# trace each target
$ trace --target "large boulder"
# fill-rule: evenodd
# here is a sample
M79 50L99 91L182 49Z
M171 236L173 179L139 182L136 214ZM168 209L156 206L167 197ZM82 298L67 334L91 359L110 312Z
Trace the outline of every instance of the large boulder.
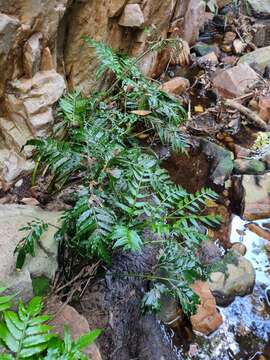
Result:
M203 334L208 335L218 329L223 322L222 316L218 311L216 307L216 303L215 299L210 290L209 285L205 282L200 281L196 281L191 287L196 294L200 297L200 303L198 306L196 314L190 317L193 330L197 331Z
M185 16L185 20L183 32L183 39L189 43L190 45L194 45L198 38L200 30L203 27L205 19L205 10L206 6L205 1L199 0L190 0L189 3Z
M245 64L250 66L254 66L259 69L263 72L265 71L266 66L268 66L270 62L270 45L266 47L260 48L253 51L242 56L239 61L239 64Z
M13 204L11 205L0 205L0 279L1 283L9 287L9 292L13 292L18 293L18 297L28 300L33 295L32 284L32 278L41 277L45 277L52 281L58 266L57 259L58 245L54 239L54 234L56 230L55 226L59 225L60 212L49 212L33 206L26 206ZM26 233L18 230L30 222L37 218L54 226L49 226L48 231L43 234L40 240L40 243L36 245L35 257L27 256L26 261L21 271L16 271L16 258L14 251L17 245Z
M213 87L218 91L219 95L228 98L232 98L244 95L247 92L251 90L254 85L260 80L256 72L244 61L243 62L236 66L228 69L223 70L216 75L213 80Z
M242 179L243 203L243 214L244 218L251 221L252 220L261 219L270 217L270 172L260 176L244 175Z
M208 282L210 288L216 299L218 305L226 305L230 303L234 300L235 296L243 296L250 293L254 287L255 281L255 271L250 261L241 256L240 256L238 252L233 252L233 256L234 258L231 263L225 263L222 270L211 273L210 279Z

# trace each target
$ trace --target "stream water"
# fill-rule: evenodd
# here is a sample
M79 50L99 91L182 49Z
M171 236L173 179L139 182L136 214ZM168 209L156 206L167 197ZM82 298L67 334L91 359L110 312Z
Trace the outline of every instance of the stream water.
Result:
M190 337L184 344L178 345L178 349L179 359L224 360L261 360L270 359L270 318L269 295L266 289L270 288L269 259L265 246L268 241L261 238L246 228L247 222L236 216L232 220L231 242L241 242L246 246L247 250L245 257L251 261L256 272L256 282L252 294L242 297L237 297L228 307L218 307L224 319L223 325L215 332L209 336L201 336L197 334ZM262 225L265 221L256 221L257 224Z

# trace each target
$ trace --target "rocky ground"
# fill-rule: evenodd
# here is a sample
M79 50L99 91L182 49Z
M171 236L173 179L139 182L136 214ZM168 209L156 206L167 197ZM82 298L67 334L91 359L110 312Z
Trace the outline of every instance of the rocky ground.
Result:
M247 0L240 2L217 0L218 13L210 12L212 0L207 6L195 1L196 12L189 7L185 16L183 51L176 60L172 54L170 63L166 52L157 60L168 64L165 71L152 73L161 81L163 90L179 98L187 110L188 118L183 130L189 139L190 149L188 156L172 154L165 147L157 150L175 182L193 192L204 186L212 186L220 195L220 202L211 204L210 211L223 216L223 225L215 231L209 230L210 242L202 245L199 255L205 264L213 267L209 282L196 282L193 288L202 300L197 313L189 321L184 318L177 304L164 298L164 308L158 319L153 316L143 317L138 306L147 282L112 278L108 269L100 269L96 277L97 267L84 266L67 287L63 283L63 273L68 279L75 269L66 269L61 256L57 259L57 249L49 232L43 237L35 258L29 259L20 274L15 269L13 250L20 238L19 228L26 222L38 217L56 225L62 211L69 207L70 189L53 199L36 187L31 187L28 173L33 165L18 156L17 152L9 153L2 170L1 211L0 228L1 238L6 240L0 242L1 280L22 291L23 299L29 299L35 291L47 291L50 282L54 293L64 302L69 302L85 317L81 317L75 309L52 298L49 308L53 313L61 309L57 324L77 322L78 328L72 329L77 336L88 326L104 328L104 334L98 342L99 351L96 347L89 350L93 359L152 359L186 359L223 360L270 359L270 277L269 270L270 248L270 125L270 1ZM12 89L4 102L13 115L12 121L17 121L15 109L26 109L31 135L40 135L52 121L52 106L61 95L65 86L63 78L50 68L45 74L33 73L34 62L26 55L39 45L40 37L34 34L26 44L25 66L31 81L24 79L11 83ZM114 271L152 267L154 255L147 252L141 256L135 257L119 253L114 260ZM119 26L130 27L131 11L136 11L136 27L145 20L139 6L131 10L130 5L119 18ZM0 127L4 127L5 141L16 142L17 151L22 144L10 122L3 122L0 118ZM37 124L34 117L40 110L41 101L44 122ZM45 279L44 289L35 289L35 279ZM8 125L13 129L9 138ZM105 278L99 276L101 272L106 272ZM61 272L56 273L60 261ZM20 26L13 21L9 26ZM71 49L66 59L71 59ZM72 73L75 80L80 76Z

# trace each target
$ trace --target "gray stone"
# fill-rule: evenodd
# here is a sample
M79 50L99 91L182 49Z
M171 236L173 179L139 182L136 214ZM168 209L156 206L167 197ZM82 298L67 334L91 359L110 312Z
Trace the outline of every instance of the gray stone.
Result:
M190 0L189 3L185 16L185 20L183 32L183 39L189 43L189 45L191 45L195 44L198 39L200 30L201 30L204 24L205 18L205 11L206 5L205 1L194 0Z
M13 255L16 246L24 235L24 233L18 230L29 222L37 218L59 227L60 212L49 212L33 206L13 205L0 205L0 282L10 287L11 292L19 292L18 297L28 300L32 295L32 283L31 278L34 277L44 276L51 280L54 278L58 266L57 261L58 244L54 240L55 227L50 226L48 231L43 234L41 240L41 246L36 245L36 256L32 257L28 255L24 266L21 271L16 271L16 256Z
M137 28L141 28L144 23L145 22L143 13L139 4L129 4L127 5L126 5L119 21L119 25L126 27Z
M211 45L203 43L197 43L192 47L192 51L193 49L197 55L202 56L203 56L216 51L216 47L215 45Z
M246 6L248 7L248 11L251 11L252 15L253 15L256 17L270 17L270 1L268 0L246 0Z
M225 305L230 303L237 296L243 296L250 293L254 287L255 281L255 271L250 261L249 261L235 252L237 259L238 264L232 263L226 264L227 269L223 272L220 271L212 273L208 282L211 290L215 296L218 305Z
M201 141L203 153L207 156L209 161L211 165L211 172L210 177L214 184L219 185L224 185L225 181L229 178L233 170L233 153L212 142L202 139Z
M260 71L264 72L267 65L269 65L270 61L270 45L266 47L260 48L253 51L242 56L239 60L239 64L246 64L250 66L254 66L258 68Z

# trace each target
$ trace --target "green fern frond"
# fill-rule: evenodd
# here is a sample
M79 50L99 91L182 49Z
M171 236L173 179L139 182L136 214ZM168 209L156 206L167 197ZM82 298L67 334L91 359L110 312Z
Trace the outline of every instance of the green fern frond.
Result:
M16 267L17 269L21 269L23 267L27 254L31 255L33 258L35 255L35 250L37 242L39 241L43 233L48 230L48 224L40 220L32 220L34 221L30 222L25 226L19 229L19 231L26 231L29 233L24 237L23 237L16 247L14 253L15 254L17 254Z
M121 247L125 250L130 251L137 252L141 250L143 243L142 239L136 231L128 228L129 227L117 225L119 226L116 226L112 234L112 238L115 242L113 248L116 248Z

